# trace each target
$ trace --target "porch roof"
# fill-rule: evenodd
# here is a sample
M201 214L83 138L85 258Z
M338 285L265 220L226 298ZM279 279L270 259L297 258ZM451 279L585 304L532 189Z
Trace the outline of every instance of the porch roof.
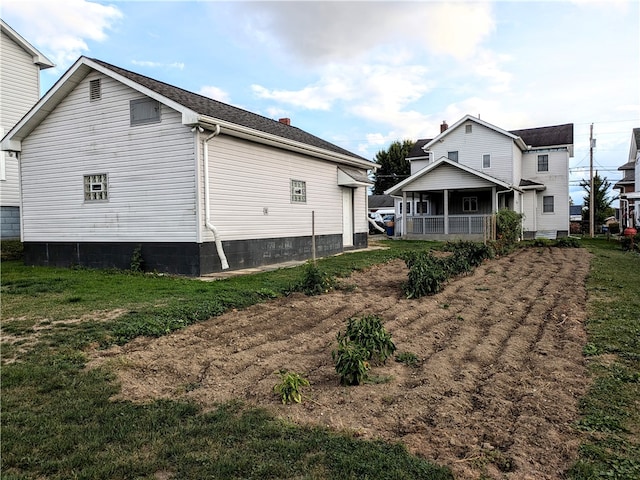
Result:
M424 176L443 166L450 166L496 185L497 186L507 189L521 190L520 188L509 184L501 180L474 169L467 166L451 160L444 156L434 162L428 165L411 176L387 190L384 193L388 195L397 195L406 190L409 185ZM456 186L452 184L451 188L456 188Z

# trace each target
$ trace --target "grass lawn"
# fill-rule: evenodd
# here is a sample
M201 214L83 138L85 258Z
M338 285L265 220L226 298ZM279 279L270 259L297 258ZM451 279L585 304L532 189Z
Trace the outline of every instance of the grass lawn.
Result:
M409 455L402 445L365 441L319 428L303 428L278 421L259 409L249 408L239 400L205 413L192 403L161 401L143 405L108 400L120 388L106 369L84 370L86 347L125 343L139 335L159 336L230 309L243 307L291 292L302 279L302 267L212 282L201 282L189 279L113 271L25 267L18 261L2 261L2 356L1 479L125 479L187 478L362 479L452 479L449 470ZM575 426L586 435L579 460L567 475L575 479L617 478L622 479L640 478L640 256L620 250L615 242L588 240L582 242L595 254L588 284L589 298L588 343L584 350L595 385L581 403L582 416ZM347 276L351 271L396 257L406 250L432 248L432 243L388 241L389 250L353 253L319 261L318 266L330 276ZM113 320L100 320L101 313L119 309L127 312Z

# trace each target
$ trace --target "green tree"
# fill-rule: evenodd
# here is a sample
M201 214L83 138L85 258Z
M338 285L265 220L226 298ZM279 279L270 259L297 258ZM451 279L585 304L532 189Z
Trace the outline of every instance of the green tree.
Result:
M596 172L593 178L594 194L594 225L602 225L607 217L614 215L615 211L611 206L612 199L608 195L611 184L606 177L601 178L596 170ZM583 218L588 221L590 218L590 195L591 189L589 180L582 180L580 186L585 190L586 194L583 198L584 202Z
M412 140L405 140L401 142L397 141L393 142L387 150L382 150L377 153L375 161L379 166L375 174L375 182L373 192L375 194L383 194L385 190L393 186L406 178L410 175L410 164L406 159L414 144Z

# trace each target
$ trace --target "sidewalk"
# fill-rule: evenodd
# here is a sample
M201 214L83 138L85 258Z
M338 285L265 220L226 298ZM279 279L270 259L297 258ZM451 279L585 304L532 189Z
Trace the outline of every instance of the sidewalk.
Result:
M310 259L306 260L296 260L273 264L266 265L243 269L235 270L227 270L204 275L196 278L199 280L204 281L210 281L221 280L238 276L254 274L264 272L271 271L283 268L292 268L307 263ZM376 241L370 242L368 248L349 250L333 255L334 256L338 256L358 252L379 250L389 248L379 245Z

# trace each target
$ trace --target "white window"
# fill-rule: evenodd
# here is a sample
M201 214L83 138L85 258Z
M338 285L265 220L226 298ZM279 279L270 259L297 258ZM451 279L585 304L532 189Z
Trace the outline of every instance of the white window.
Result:
M553 213L554 211L554 196L543 196L543 213Z
M447 159L448 157L451 161L458 162L458 151L451 151L447 153Z
M548 166L549 168L548 161L548 155L544 154L546 155L538 155L538 158L537 163L538 161L537 170L539 172L544 172L548 171Z
M483 157L482 164L483 168L490 168L491 166L491 158L490 154L484 154Z
M294 180L292 179L290 184L291 188L291 203L306 203L306 182L299 180Z
M478 210L478 206L477 197L463 197L463 212L477 212Z
M158 123L161 121L160 114L161 108L159 102L151 98L147 98L132 100L130 102L130 124L133 126L154 123Z
M465 125L465 133L468 134L472 133L472 124L469 124Z
M101 174L84 175L84 201L91 201L108 200L108 192L107 173Z
M101 98L101 79L94 79L89 82L89 93L90 101L94 101L102 99Z

